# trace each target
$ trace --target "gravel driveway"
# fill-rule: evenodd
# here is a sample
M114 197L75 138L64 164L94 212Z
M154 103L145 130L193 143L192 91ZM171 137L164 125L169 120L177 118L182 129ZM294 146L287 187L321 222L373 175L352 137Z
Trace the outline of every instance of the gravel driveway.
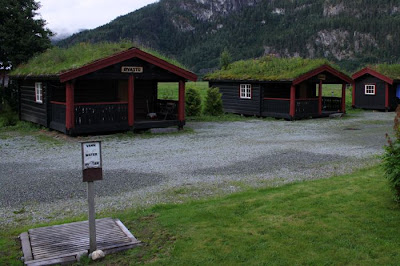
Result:
M95 138L102 139L104 180L96 183L96 210L115 210L133 207L140 207L162 202L177 202L187 199L234 192L250 187L271 186L299 180L322 178L349 172L376 163L385 143L385 133L392 132L394 113L374 112L362 112L340 119L319 119L290 122L281 120L247 120L240 122L227 122L189 123L187 126L193 129L194 133L159 135L149 137L137 136L101 136ZM35 137L17 137L0 139L0 226L50 221L68 216L79 215L86 212L86 184L81 182L81 154L79 140L90 140L86 138L69 138L57 135L64 142L60 145L41 142Z

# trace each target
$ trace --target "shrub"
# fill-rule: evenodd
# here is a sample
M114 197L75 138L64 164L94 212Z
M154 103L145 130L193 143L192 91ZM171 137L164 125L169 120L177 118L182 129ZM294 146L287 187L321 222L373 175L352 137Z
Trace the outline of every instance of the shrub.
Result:
M18 121L18 115L12 112L8 111L2 114L1 124L2 128L3 127L15 126L16 125Z
M197 116L201 114L201 98L200 94L196 89L192 88L188 88L186 92L185 103L185 111L187 116Z
M221 94L218 88L209 88L207 92L205 105L204 112L207 115L211 115L215 116L220 115L223 113L223 107L222 103Z
M388 144L385 148L385 152L383 156L383 166L385 171L385 175L394 191L396 201L400 201L400 104L396 110L396 116L394 120L394 126L395 138L396 139L392 140L387 133L386 135Z

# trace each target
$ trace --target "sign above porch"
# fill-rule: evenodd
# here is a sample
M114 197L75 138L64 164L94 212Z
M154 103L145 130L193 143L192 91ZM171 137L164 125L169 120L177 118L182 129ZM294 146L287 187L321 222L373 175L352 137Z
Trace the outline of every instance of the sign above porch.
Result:
M124 73L143 73L143 67L129 66L122 66L121 68L121 72Z

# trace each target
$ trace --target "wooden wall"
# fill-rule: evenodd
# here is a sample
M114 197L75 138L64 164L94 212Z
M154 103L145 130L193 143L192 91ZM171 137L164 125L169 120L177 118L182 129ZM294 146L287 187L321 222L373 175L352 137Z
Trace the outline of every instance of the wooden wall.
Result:
M210 87L218 87L220 92L222 95L222 100L223 104L224 112L231 113L260 116L261 112L260 107L261 107L260 96L260 84L256 84L252 83L252 99L240 99L240 84L249 84L249 82L214 82L210 81L209 84Z
M356 80L355 87L356 87L355 94L355 107L360 108L366 109L385 110L385 82L381 80L370 75L365 75ZM365 95L365 84L376 84L376 91L375 95Z
M36 81L24 80L26 81L19 81L20 97L20 116L21 120L33 122L48 127L47 112L47 99L48 101L47 92L47 83L42 81L43 103L36 103L35 98L35 82L41 82L40 80Z

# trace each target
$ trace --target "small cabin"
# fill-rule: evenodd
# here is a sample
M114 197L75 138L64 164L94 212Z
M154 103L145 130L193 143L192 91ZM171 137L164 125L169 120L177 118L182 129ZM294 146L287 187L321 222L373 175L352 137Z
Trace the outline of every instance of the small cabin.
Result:
M395 110L398 104L400 104L400 65L377 65L364 68L352 75L355 85L352 93L353 97L352 106L356 108L391 111L389 110Z
M218 87L222 96L223 107L225 112L253 116L283 118L290 120L306 118L326 117L334 113L345 113L346 87L353 82L351 78L334 67L330 65L328 61L321 59L316 60L297 58L283 58L265 57L260 59L239 61L229 65L227 69L217 71L206 76L210 87ZM339 95L329 95L331 88L325 88L327 84L339 84L341 88ZM323 95L324 90L328 90L328 92Z
M185 116L184 112L185 104L185 83L189 80L193 81L197 79L196 75L147 51L137 48L115 47L115 44L102 44L102 50L105 55L97 59L90 55L96 53L96 45L86 44L80 44L69 49L54 48L31 60L28 64L18 67L12 74L12 79L17 82L20 98L19 115L21 120L30 121L70 135L95 134L101 133L175 126L182 128L185 123ZM157 99L158 82L173 82L177 84L178 101ZM82 62L82 58L89 58L87 62Z

